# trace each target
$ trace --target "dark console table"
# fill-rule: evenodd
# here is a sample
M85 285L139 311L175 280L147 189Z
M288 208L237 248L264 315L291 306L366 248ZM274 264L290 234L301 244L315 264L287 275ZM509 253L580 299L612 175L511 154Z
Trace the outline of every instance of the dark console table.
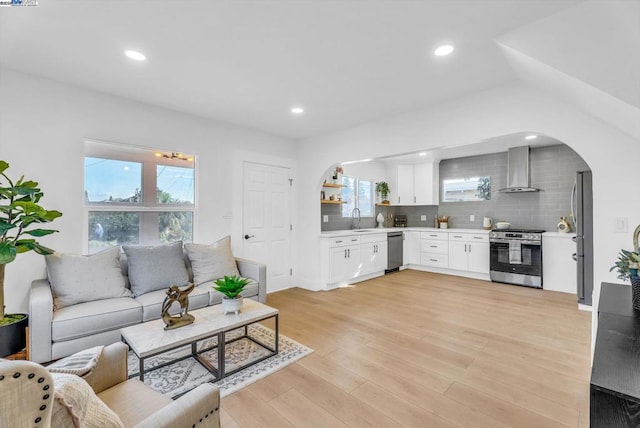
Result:
M598 313L598 326L591 377L590 396L590 427L640 427L640 311L632 309L631 289L629 285L602 283Z

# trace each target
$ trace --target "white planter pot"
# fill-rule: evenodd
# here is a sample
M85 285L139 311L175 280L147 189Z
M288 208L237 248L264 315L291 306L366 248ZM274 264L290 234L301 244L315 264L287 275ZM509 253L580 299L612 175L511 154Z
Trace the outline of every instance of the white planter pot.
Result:
M233 299L230 299L226 297L223 297L222 302L222 308L223 314L231 313L235 313L237 315L240 311L242 307L243 303L243 298L241 297Z

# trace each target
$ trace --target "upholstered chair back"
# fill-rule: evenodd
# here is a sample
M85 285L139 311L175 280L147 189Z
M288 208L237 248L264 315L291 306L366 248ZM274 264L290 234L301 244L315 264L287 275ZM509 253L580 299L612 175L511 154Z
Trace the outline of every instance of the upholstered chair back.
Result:
M50 427L53 401L53 379L47 369L40 365L29 361L13 361L0 359L0 427Z

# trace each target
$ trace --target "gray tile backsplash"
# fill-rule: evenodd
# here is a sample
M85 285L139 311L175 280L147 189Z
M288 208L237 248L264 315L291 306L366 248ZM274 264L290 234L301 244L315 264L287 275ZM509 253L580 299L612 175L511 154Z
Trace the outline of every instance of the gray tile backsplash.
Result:
M397 214L402 214L407 215L407 222L409 227L428 227L433 226L434 219L438 212L438 206L376 206L375 215L382 213L385 218L385 227L393 227L393 217ZM327 204L322 204L321 209L321 231L329 231L351 229L352 221L350 217L344 219L341 215L341 205ZM361 217L360 228L372 228L378 226L374 218ZM328 215L330 220L326 223L322 222L322 216ZM426 215L426 221L421 221L421 215Z
M507 186L507 152L477 156L444 160L440 162L439 170L440 178L440 191L442 195L442 180L446 179L477 176L491 176L491 200L487 201L442 203L438 206L376 206L375 217L380 211L385 217L385 227L393 227L393 217L397 214L406 214L408 219L408 226L419 227L432 227L435 215L449 215L450 221L449 227L468 228L481 228L484 216L491 217L495 221L508 221L515 227L544 229L548 231L555 231L561 216L570 216L570 197L576 171L590 170L582 158L569 147L563 144L530 149L530 170L531 186L542 190L534 193L501 193L496 191ZM351 218L342 218L341 213L342 205L322 204L320 222L322 231L327 231L351 229ZM377 226L375 218L362 217L359 228L372 228ZM323 215L328 215L329 219L327 223L322 222ZM475 215L475 222L470 221L470 215ZM422 214L426 216L427 221L421 221Z
M589 170L587 165L578 154L566 145L556 145L530 149L530 170L531 186L542 190L535 193L500 193L496 191L507 186L507 152L440 161L440 189L444 179L477 176L491 176L491 201L441 203L439 207L439 215L450 215L450 227L477 228L482 226L483 216L492 217L494 221L508 221L515 227L538 228L556 232L556 226L561 216L570 216L570 197L576 171ZM470 222L470 215L475 215L475 222Z

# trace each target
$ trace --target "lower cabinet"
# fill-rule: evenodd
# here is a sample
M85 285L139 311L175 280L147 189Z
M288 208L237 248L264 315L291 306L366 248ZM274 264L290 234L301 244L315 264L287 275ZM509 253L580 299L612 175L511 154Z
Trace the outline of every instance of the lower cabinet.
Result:
M489 274L489 261L490 255L488 235L486 234L451 233L449 237L449 268L458 270Z
M385 270L387 267L388 250L387 243L387 234L378 234L376 235L366 235L361 238L360 254L361 258L361 268L359 274L364 275L375 272Z
M420 264L424 266L442 268L450 268L449 254L449 247L448 243L449 237L449 232L432 231L434 232L421 232L421 243Z
M418 265L421 263L420 256L421 249L420 246L421 245L420 232L416 231L404 231L403 250L403 265L407 265L411 264Z
M360 244L356 245L352 245L336 247L332 247L330 250L330 270L329 279L330 283L333 283L354 278L358 275L360 268Z

